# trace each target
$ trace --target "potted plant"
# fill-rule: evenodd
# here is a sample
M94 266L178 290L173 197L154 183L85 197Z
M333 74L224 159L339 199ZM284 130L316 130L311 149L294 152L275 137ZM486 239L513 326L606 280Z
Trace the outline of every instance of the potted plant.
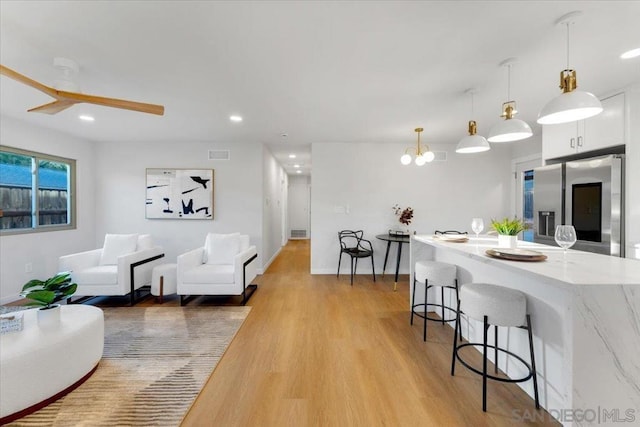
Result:
M521 220L516 217L512 219L506 217L500 221L493 219L491 221L492 228L498 233L498 246L500 247L515 248L517 243L517 235L527 228L526 224Z
M37 279L29 280L23 287L20 295L32 301L26 304L27 305L40 307L38 311L38 322L55 322L59 321L60 311L60 305L56 303L73 295L77 288L77 283L71 283L71 274L68 272L62 272L44 281Z

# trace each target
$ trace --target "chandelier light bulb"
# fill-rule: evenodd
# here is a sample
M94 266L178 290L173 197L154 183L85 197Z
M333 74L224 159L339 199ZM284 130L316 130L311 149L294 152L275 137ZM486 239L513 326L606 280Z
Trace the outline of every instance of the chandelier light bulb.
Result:
M417 155L415 159L415 163L417 166L421 166L425 164L426 162L426 160L424 156L422 155Z
M400 160L403 165L409 165L411 162L411 156L408 154L404 154L401 158Z
M424 158L426 162L432 162L435 158L435 154L431 151L426 151L428 152L424 153L422 157Z

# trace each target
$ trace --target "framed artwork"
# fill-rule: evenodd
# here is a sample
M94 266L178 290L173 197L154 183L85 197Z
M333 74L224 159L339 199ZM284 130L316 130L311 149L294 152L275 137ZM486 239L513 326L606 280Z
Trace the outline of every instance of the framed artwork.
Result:
M209 169L147 169L146 170L146 219L213 219L213 207L214 171Z

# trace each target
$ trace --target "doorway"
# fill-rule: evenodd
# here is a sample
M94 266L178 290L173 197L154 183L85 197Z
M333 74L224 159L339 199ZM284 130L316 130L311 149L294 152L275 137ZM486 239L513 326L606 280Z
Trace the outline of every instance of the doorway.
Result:
M527 228L523 233L521 240L533 242L534 232L533 228L534 224L533 214L534 210L533 204L534 184L534 168L541 166L541 159L538 157L531 159L514 160L515 172L515 195L514 199L515 203L515 214L518 218L522 218Z
M288 199L289 239L310 239L310 196L311 188L309 176L289 176Z

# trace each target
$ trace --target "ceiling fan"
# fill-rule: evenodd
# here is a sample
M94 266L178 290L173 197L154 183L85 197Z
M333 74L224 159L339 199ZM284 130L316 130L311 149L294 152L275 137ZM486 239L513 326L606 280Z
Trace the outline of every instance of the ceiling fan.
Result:
M28 112L36 112L48 114L56 114L78 103L86 103L147 113L158 115L164 115L164 106L112 98L103 97L79 93L77 90L71 91L62 90L52 87L47 86L0 64L0 74L38 90L54 98L55 101L29 109ZM62 81L71 85L64 85L67 87L76 87L68 78L70 73L79 71L76 62L62 58L54 58L54 66L63 70L67 79Z

